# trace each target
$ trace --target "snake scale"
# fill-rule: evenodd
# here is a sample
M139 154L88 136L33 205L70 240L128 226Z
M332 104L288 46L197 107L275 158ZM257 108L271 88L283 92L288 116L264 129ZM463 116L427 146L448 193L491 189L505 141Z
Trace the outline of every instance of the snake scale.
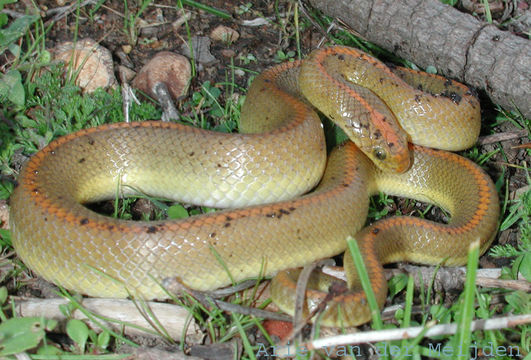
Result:
M386 284L380 264L402 260L453 265L465 263L468 245L478 238L482 251L488 247L496 231L499 211L497 194L491 180L476 164L450 152L428 149L460 150L474 145L480 130L480 104L466 87L448 79L400 68L391 68L357 49L332 47L314 51L306 60L283 64L267 70L253 81L242 110L239 134L223 134L172 123L152 122L108 124L61 137L34 155L22 169L11 201L11 225L14 246L21 259L39 275L66 288L95 297L125 297L131 294L147 299L167 297L158 283L174 278L196 290L210 290L261 274L268 276L346 251L346 237L355 236L361 246L379 303L385 302ZM194 204L231 209L180 220L135 222L105 217L89 210L82 204L128 195L137 192ZM381 191L434 203L452 214L447 225L407 216L388 218L362 230L366 220L370 195ZM354 325L370 320L363 293L356 288L332 300L323 319L324 324ZM323 128L313 105L342 128L352 141L336 148L327 158ZM273 282L272 296L282 309L291 311L293 271L281 272ZM348 255L345 261L348 277L355 279Z

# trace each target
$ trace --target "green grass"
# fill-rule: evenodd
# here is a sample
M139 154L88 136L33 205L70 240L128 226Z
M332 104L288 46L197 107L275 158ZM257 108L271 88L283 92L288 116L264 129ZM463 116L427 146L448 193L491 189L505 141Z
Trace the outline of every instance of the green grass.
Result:
M0 77L0 199L7 199L13 190L13 180L16 176L21 160L33 154L53 139L80 129L123 120L120 90L98 91L92 94L82 94L79 88L62 76L62 69L49 63L49 54L45 49L47 31L41 19L30 14L10 23L5 14L0 13L0 53L10 54L12 59ZM509 313L522 314L531 312L529 293L499 289L479 289L473 284L474 272L477 267L477 254L471 251L467 284L458 303L450 306L433 302L439 296L431 287L414 291L411 276L396 276L389 281L390 297L403 298L404 308L396 313L395 321L391 323L376 322L379 328L425 325L433 321L444 323L455 322L459 324L460 332L453 336L445 336L431 341L454 346L476 344L483 347L490 343L499 346L516 345L529 354L529 326L505 330L469 332L466 327L474 317L484 319ZM237 67L233 64L228 69L224 80L217 83L207 81L194 87L194 91L180 104L184 123L206 129L230 133L237 131L240 108L245 96L236 97L235 93L244 93L244 89L236 85L234 71ZM59 352L47 335L57 325L45 319L17 318L12 315L12 304L6 287L0 287L0 345L0 356L23 351L32 351L31 359L54 358ZM500 229L519 228L520 240L518 244L493 247L490 251L493 256L508 257L512 260L503 270L503 278L516 279L519 271L527 280L531 280L531 194L529 190L513 201L509 199L508 183L502 175L497 183L503 195L503 214ZM244 358L253 359L259 346L248 339L248 330L255 327L265 332L258 321L250 316L234 314L230 315L216 308L208 309L190 297L181 300L212 342L225 342L240 336L243 340ZM117 359L123 356L109 353L114 344L130 341L109 329L97 334L82 322L72 319L68 322L66 333L73 345L62 351L62 358L82 359ZM292 41L296 46L287 50L277 49L274 62L289 61L301 55L300 32L312 26L306 18L299 18L300 13L295 3L290 21L277 24L286 41ZM402 65L415 66L345 31L334 31L329 34L331 42L358 47L375 55ZM137 21L150 6L151 1L142 1L135 11L129 11L128 3L123 30L131 44L137 43ZM208 208L187 210L178 204L168 204L159 199L150 199L158 209L156 218L169 215L172 219L213 210ZM131 121L160 118L160 111L155 104L145 101L140 104L132 104ZM397 207L394 199L383 194L372 199L371 220L387 216L391 209ZM415 357L428 353L430 343L420 336L414 339L391 342L402 350L411 348ZM530 122L519 114L499 110L490 129L502 122L510 122L519 128L530 130ZM12 282L19 285L23 280L17 279L25 268L15 257L1 259L1 265L11 265L13 270L3 274L3 283ZM135 200L125 199L115 203L113 216L127 219L132 217L130 207ZM230 18L226 12L189 0L181 2L180 7L192 7L206 11L226 20ZM502 151L501 147L486 154L476 147L468 152L467 156L480 164L487 164L491 156ZM8 230L0 230L0 244L4 254L13 251ZM311 18L326 31L332 20L314 11ZM412 315L413 306L420 301L426 312L421 317ZM335 143L341 142L341 134L331 127L331 137ZM100 1L90 9L91 16L95 16L105 1ZM256 58L246 57L239 60L243 66L257 62ZM234 300L239 304L247 304L253 301L253 296ZM252 11L252 3L248 7L240 5L241 12ZM504 300L504 304L497 304L494 299L501 294ZM0 0L0 10L13 0ZM71 297L71 306L77 306L76 297ZM18 331L16 343L13 331ZM273 341L263 334L272 346ZM186 24L190 38L190 28Z

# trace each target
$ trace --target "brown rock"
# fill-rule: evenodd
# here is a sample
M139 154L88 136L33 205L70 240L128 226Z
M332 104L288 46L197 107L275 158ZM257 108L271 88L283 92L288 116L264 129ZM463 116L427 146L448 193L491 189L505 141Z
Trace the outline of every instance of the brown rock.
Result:
M173 98L177 99L187 93L188 88L191 77L191 67L187 58L181 55L170 52L163 51L155 55L139 72L133 81L132 86L144 92L150 96L156 97L153 91L153 87L159 82L165 83L169 90Z
M113 86L116 82L113 70L113 63L111 54L109 50L101 46L91 39L87 38L74 43L70 42L61 43L51 50L54 59L65 62L65 67L72 75L77 75L75 81L76 85L80 86L84 92L92 92L98 88L107 88Z
M8 228L9 218L9 208L7 204L6 200L0 200L0 229L6 229Z
M220 51L223 56L228 58L235 57L236 55L235 51L231 49L224 49Z
M210 37L215 41L221 41L227 43L232 43L238 40L240 35L237 31L229 27L223 25L219 25L211 32Z

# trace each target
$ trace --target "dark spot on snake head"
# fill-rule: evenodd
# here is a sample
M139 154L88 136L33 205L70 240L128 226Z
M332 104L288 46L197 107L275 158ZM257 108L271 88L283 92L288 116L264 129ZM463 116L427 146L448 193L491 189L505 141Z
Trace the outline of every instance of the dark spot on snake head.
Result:
M196 155L195 154L195 152L191 152L187 155L192 156Z
M275 217L275 213L267 213L265 216L269 218L274 218Z
M444 87L447 88L452 85L452 81L450 79L446 79L446 81L444 83Z
M379 139L381 137L381 133L379 129L377 129L373 134L373 135L375 139Z
M84 158L80 158L82 159L79 159L78 163L82 163L85 162L86 159Z
M500 40L500 36L498 35L496 35L492 37L492 41L495 41L496 42Z
M95 140L89 137L88 140L88 144L90 145L94 145L95 144Z
M86 218L84 218L80 220L80 225L84 225L88 224L89 220Z
M19 186L19 182L16 180L13 181L14 188L17 188Z
M210 233L209 236L211 238L215 238L216 237L216 233L214 232L212 233Z
M422 102L421 101L421 95L417 94L416 96L415 94L414 100L418 103Z
M234 219L230 216L226 216L226 221L229 222L233 220Z
M390 142L387 144L389 148L390 148L394 147L394 143L392 142Z
M285 209L280 209L279 212L286 215L288 215L291 213L287 210Z
M272 81L269 79L265 78L263 81L266 83L270 83Z
M108 225L107 228L110 232L111 231L114 229L114 225Z
M347 187L349 187L349 184L347 183L343 183L342 186L346 188Z
M231 227L229 226L231 225L230 222L226 222L224 225L225 228Z
M293 211L297 209L295 207L291 207L290 206L289 211L293 212Z
M462 99L462 98L459 94L452 92L449 97L452 101L453 102L458 105Z
M345 56L343 54L339 54L337 57L339 60L344 61L345 60Z
M384 78L380 77L379 80L380 83L384 83Z
M157 228L154 226L151 226L147 227L146 231L148 234L152 234L157 232Z
M423 85L421 84L420 83L417 87L418 90L423 91Z
M375 226L372 230L373 235L374 234L378 234L380 231L380 229L376 227Z
M44 221L47 222L48 220L48 218L46 217L44 217Z
M220 168L221 168L221 164L217 163L217 167Z

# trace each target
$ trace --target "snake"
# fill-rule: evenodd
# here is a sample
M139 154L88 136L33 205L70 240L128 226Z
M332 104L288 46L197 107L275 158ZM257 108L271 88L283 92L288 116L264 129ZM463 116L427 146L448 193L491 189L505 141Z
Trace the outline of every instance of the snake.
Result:
M254 79L242 108L239 133L221 133L174 122L147 121L99 125L57 138L35 154L23 165L10 200L10 224L14 249L23 262L38 275L69 290L95 297L161 299L169 297L163 285L173 279L192 289L206 291L230 285L245 279L274 276L271 292L276 303L284 311L293 312L293 281L298 267L345 252L348 236L358 240L379 306L384 304L387 290L382 264L401 261L449 265L465 264L469 245L477 241L483 253L496 233L499 211L498 195L491 179L478 165L450 151L466 149L476 142L480 128L480 105L472 91L460 83L439 76L385 64L362 51L340 45L314 50L306 59L273 66ZM150 221L130 221L105 216L88 209L85 204L143 193L175 201L214 207L222 210L182 219ZM395 216L366 226L370 195L382 192L436 204L451 215L447 223L438 223L412 216ZM357 286L352 261L345 257L345 269L352 282L348 290L329 301L321 320L324 325L358 325L371 319L365 295ZM328 152L323 127L316 109L344 130L350 140ZM309 312L327 289L317 283L305 305Z

